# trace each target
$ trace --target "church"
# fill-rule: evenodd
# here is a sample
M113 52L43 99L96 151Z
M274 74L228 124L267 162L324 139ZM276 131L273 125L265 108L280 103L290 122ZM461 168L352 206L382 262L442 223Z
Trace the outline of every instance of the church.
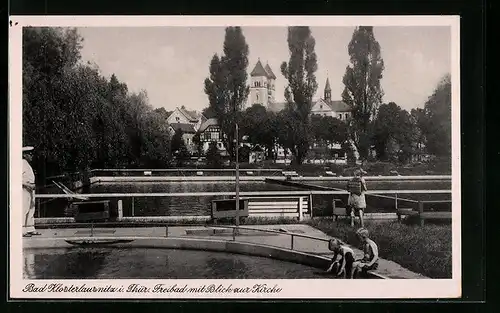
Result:
M259 59L250 74L251 78L250 83L250 92L248 101L249 106L256 104L260 104L267 108L268 111L278 112L284 109L286 104L285 102L276 102L275 97L276 92L275 83L277 78L268 63L264 67L260 59ZM314 101L312 106L311 113L314 114L334 117L344 121L350 118L352 109L347 104L340 100L331 100L331 86L328 78L327 77L324 90L324 97Z

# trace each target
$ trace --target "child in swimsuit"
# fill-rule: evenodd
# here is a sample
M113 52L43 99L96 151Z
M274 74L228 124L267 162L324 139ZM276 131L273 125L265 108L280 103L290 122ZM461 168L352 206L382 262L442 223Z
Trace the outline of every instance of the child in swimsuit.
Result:
M359 228L356 233L360 239L363 243L363 250L364 256L361 260L356 260L353 265L354 268L353 273L353 277L357 276L361 271L365 276L369 270L374 270L378 268L378 261L379 257L378 252L378 246L374 241L369 238L369 231L365 228Z
M354 254L353 250L345 245L341 244L340 240L334 239L329 240L329 249L334 252L331 265L326 272L329 273L334 273L335 276L344 278L348 277L352 277L352 272L354 260ZM337 256L341 256L339 260L337 260Z

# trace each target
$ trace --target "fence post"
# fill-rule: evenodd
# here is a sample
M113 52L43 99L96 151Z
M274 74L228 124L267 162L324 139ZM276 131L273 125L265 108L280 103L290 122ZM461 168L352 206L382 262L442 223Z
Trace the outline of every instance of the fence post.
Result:
M232 234L233 236L233 241L235 241L236 237L235 239L236 235L236 229L234 226Z
M397 213L398 210L398 193L396 193L395 196L395 209Z
M93 237L94 227L93 223L91 223L91 230L90 237Z
M291 238L291 250L295 249L294 248L294 236L292 233Z
M311 193L310 192L308 202L308 206L310 214L310 218L313 219L313 198Z
M299 217L299 221L302 221L303 217L303 206L302 197L301 195L298 199L298 209Z
M419 214L420 226L424 226L424 218L422 217L423 209L423 204L425 204L421 201L419 201L418 204Z
M132 201L131 206L131 216L134 217L135 215L134 209L135 211L134 205L135 199L133 196L131 200Z
M165 237L168 237L168 224L166 224L165 227Z
M42 217L41 216L41 209L40 205L41 207L40 201L41 203L41 199L40 199L37 201L36 197L34 200L36 204L36 209L38 218Z
M117 203L118 209L118 221L122 220L123 216L123 203L121 199L119 200L118 201L118 205Z

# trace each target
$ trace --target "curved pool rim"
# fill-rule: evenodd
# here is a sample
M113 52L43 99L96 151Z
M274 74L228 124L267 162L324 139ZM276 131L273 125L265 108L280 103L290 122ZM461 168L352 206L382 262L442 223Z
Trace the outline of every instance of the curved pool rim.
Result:
M69 248L79 246L96 246L108 248L127 248L131 249L138 248L171 249L197 250L217 252L221 252L271 258L282 261L291 262L305 265L322 269L326 268L330 262L330 258L303 252L266 245L233 241L195 238L167 237L113 237L96 236L92 237L45 238L31 238L23 242L23 249L39 249L62 248ZM389 279L388 277L374 272L369 272L370 278L383 279Z

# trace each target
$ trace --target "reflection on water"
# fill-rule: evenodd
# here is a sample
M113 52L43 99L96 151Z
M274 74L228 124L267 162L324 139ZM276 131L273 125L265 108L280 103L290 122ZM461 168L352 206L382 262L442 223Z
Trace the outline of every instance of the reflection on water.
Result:
M282 279L305 278L325 278L319 269L299 264L258 257L216 252L163 249L126 249L104 248L73 248L69 249L29 249L24 251L24 279L150 279L159 278L182 279L201 279L205 278L224 279Z

